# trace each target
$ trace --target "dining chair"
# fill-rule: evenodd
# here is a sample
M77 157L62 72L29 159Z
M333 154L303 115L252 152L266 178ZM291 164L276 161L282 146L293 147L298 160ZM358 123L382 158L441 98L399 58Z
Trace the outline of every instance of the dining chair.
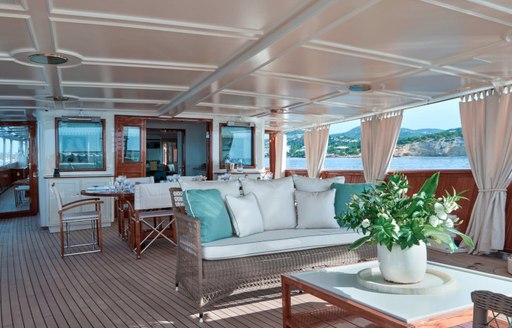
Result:
M99 252L103 251L102 229L101 216L101 205L104 202L97 198L91 198L83 199L63 204L61 195L54 183L51 186L51 192L55 195L57 202L60 227L60 250L62 259L66 256ZM80 238L81 243L71 244L70 232L73 225L81 225L82 229L84 224L90 224L91 233L90 238L90 242L85 242ZM89 246L91 250L82 250ZM75 248L79 248L79 251L71 251ZM91 205L95 207L92 211L90 208ZM75 209L74 212L69 210ZM77 212L76 209L82 210Z
M141 254L156 240L159 238L165 239L175 246L174 239L174 219L171 200L168 190L171 184L167 183L156 183L154 184L140 184L135 186L134 199L134 205L128 204L129 208L131 224L130 225L130 238L134 253L136 254L137 259L141 259Z
M473 328L490 327L504 327L508 328L511 327L512 315L512 297L506 296L505 295L484 290L479 290L471 292L471 298L474 304L473 311Z

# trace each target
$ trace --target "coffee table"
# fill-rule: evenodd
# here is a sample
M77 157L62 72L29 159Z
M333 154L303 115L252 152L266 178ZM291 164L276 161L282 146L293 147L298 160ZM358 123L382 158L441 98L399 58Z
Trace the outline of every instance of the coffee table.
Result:
M373 290L364 287L357 281L357 273L364 269L378 266L377 261L372 261L314 271L282 275L283 327L288 328L307 326L306 318L312 315L320 316L323 311L329 316L336 314L347 313L364 318L375 323L379 327L450 327L472 321L472 314L473 304L471 300L471 292L475 290L487 290L512 296L512 279L428 261L428 268L450 275L453 279L452 285L445 289L436 289L421 295L413 295L395 294ZM291 313L291 289L297 289L303 291L334 305L314 314L307 312Z

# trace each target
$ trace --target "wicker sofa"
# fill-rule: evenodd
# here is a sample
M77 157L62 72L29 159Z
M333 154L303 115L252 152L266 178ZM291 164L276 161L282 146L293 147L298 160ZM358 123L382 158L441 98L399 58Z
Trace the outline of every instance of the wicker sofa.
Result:
M214 259L204 259L205 250L200 240L200 220L185 214L181 188L171 188L171 194L177 225L177 253L176 286L177 290L184 289L194 301L201 320L204 312L213 308L229 296L279 286L281 274L349 264L376 258L376 250L374 246L364 246L352 251L348 251L348 246L354 239L352 235L340 239L339 244L321 245L317 247L311 245L303 249L268 252L264 254L243 256L243 249L231 257L218 256ZM235 238L239 246L243 246L244 240L255 241L250 237ZM293 232L288 232L289 238L293 238Z

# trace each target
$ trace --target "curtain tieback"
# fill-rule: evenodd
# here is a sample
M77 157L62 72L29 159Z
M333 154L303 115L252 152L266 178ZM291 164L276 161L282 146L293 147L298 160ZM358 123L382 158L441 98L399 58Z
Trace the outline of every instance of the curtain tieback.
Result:
M482 192L507 192L507 189L500 188L496 188L494 189L480 189L477 191Z

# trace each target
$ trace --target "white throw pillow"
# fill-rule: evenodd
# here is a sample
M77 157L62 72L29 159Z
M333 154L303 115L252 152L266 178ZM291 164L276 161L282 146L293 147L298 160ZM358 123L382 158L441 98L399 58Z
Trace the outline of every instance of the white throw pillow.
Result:
M344 183L345 179L343 176L324 179L318 179L295 175L293 178L295 185L296 189L300 191L313 192L320 192L329 190L332 183Z
M334 203L336 191L335 189L329 189L331 190L320 192L315 192L295 191L295 196L297 204L298 220L297 229L319 228L340 228L339 225L335 219L335 210Z
M296 227L296 217L294 201L294 187L292 177L290 177L273 180L254 180L248 179L241 181L243 191L245 195L253 192L256 197L263 217L264 227L265 230L289 229Z
M233 227L237 236L242 237L262 232L264 231L263 220L256 197L253 193L249 193L248 195L235 197L227 195L226 198L227 207L231 217Z
M208 189L217 189L221 194L222 199L225 200L227 195L236 196L234 197L240 196L240 184L238 180L228 181L191 181L179 180L180 186L183 191L197 189L203 190Z

